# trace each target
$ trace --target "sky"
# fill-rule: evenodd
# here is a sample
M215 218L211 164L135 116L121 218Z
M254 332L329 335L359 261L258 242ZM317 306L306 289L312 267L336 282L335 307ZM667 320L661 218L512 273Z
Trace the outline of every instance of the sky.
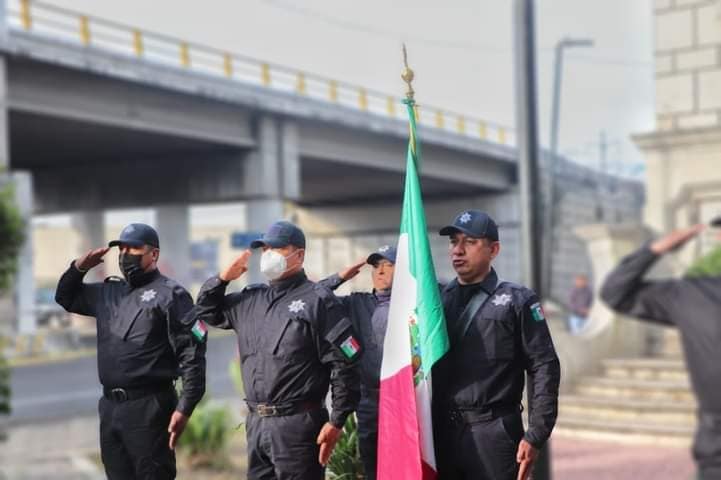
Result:
M345 0L152 0L48 0L49 3L158 33L162 33L266 61L401 96L405 88L399 76L402 65L400 46L405 41L416 77L414 84L418 103L432 105L512 127L515 122L511 0L366 0L362 2ZM650 0L536 0L536 11L539 120L542 146L548 146L553 73L554 45L562 37L592 38L594 47L567 50L563 74L559 150L579 162L596 168L599 164L599 135L605 130L609 143L608 156L611 172L643 178L643 157L630 139L631 134L651 131L654 127L653 9Z

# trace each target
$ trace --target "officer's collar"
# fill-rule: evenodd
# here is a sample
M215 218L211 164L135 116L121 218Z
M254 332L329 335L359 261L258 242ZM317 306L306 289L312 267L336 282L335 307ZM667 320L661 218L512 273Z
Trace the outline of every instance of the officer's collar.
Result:
M273 290L278 291L284 291L296 286L306 280L308 280L304 270L302 269L294 275L280 280L274 280L270 282L270 286Z
M140 288L150 283L155 280L161 275L158 269L156 268L148 272L144 272L141 276L140 274L137 279L131 284L129 284L133 289Z
M491 266L491 270L481 282L473 285L480 285L481 288L489 294L492 294L495 290L498 284L498 276L494 268ZM457 277L450 282L446 288L447 291L453 290L462 286L458 281Z
M389 289L380 290L376 289L373 289L373 293L376 298L381 299L386 299L391 296L391 291L392 291L389 287Z

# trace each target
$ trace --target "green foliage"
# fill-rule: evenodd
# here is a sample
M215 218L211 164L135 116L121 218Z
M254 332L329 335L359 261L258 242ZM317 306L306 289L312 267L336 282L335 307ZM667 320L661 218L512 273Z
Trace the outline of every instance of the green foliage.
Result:
M0 282L0 292L7 290L11 283L16 270L17 261L17 257L24 241L23 222L22 218L14 203L14 193L12 188L7 187L0 187L0 240Z
M691 266L686 273L688 277L698 277L717 276L721 276L721 247L717 247L717 248L695 261Z
M232 432L232 421L230 413L224 406L213 406L204 398L196 407L178 443L178 449L187 455L190 463L193 467L212 467L221 468L225 466L228 443Z
M350 415L345 423L341 437L336 445L327 467L329 480L355 480L364 478L363 473L363 468L359 453L358 444L357 422L354 415Z
M23 221L21 216L14 203L14 192L12 188L7 186L0 186L0 294L5 292L10 286L16 270L17 258L24 240ZM0 415L8 415L10 411L10 371L3 352L5 344L4 339L0 335Z

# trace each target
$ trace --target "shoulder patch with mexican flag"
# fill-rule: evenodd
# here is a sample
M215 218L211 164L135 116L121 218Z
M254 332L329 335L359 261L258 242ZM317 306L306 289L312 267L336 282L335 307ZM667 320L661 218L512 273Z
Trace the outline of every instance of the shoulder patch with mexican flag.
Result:
M193 326L191 332L198 342L204 342L208 334L208 330L206 324L201 320L197 320Z
M341 343L340 347L343 353L350 359L354 358L360 350L360 346L356 339L351 335L345 340Z
M543 309L540 303L536 302L536 303L532 304L530 308L533 319L538 322L546 320L545 315Z

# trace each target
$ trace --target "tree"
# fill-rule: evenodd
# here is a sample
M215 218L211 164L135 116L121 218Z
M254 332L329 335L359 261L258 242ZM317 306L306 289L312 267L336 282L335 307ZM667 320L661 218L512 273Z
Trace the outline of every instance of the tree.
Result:
M23 220L15 205L14 196L14 191L11 184L7 181L8 177L4 176L0 181L5 183L0 185L0 294L6 293L9 289L16 271L17 259L24 240L23 227ZM5 342L0 334L0 415L8 415L10 411L10 370L3 353Z

